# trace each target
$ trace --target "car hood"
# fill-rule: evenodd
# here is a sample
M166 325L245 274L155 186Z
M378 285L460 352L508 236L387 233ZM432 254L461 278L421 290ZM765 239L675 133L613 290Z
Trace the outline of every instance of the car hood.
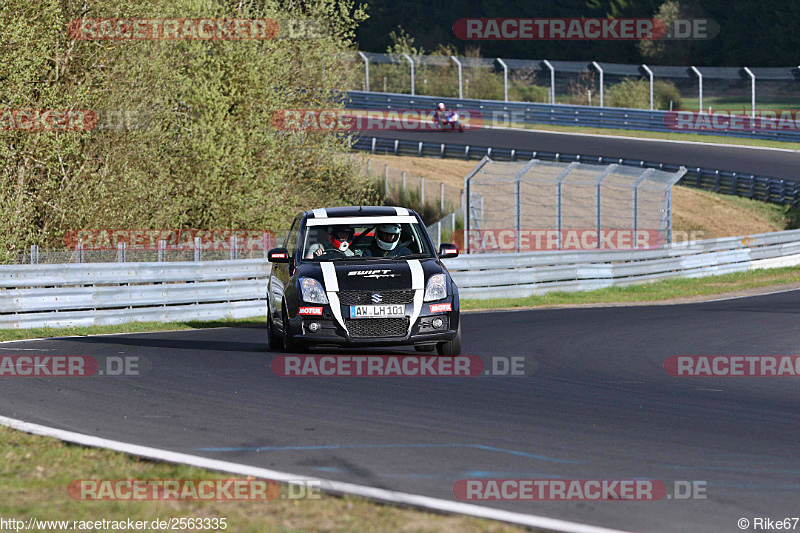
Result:
M318 263L312 262L304 263L298 266L298 275L312 277L323 283L328 291L333 290L334 284L338 286L338 291L400 290L413 288L413 280L412 269L423 274L423 282L432 275L446 270L433 258L421 259L359 260L323 262Z

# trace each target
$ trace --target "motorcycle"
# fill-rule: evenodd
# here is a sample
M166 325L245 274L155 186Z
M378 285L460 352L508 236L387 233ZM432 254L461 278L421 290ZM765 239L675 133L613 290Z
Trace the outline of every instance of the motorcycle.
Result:
M462 132L464 131L464 126L460 124L458 114L454 109L443 113L437 112L434 115L434 122L440 131L450 131L450 130Z

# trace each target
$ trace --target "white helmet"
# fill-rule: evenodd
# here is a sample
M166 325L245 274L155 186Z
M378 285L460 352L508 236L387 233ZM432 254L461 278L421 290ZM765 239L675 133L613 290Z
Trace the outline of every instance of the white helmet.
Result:
M443 103L439 103L438 105L438 109L441 110L445 110L446 108L445 104Z
M380 248L385 251L392 251L399 243L401 228L399 224L381 224L376 227L375 237L375 241Z

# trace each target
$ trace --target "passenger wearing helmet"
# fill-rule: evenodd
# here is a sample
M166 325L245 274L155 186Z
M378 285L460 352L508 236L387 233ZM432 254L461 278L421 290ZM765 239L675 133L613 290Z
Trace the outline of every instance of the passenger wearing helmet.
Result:
M390 257L406 255L410 255L412 253L407 247L399 247L402 229L399 224L389 223L391 224L379 224L375 229L374 239L368 248L364 250L363 256L367 257Z
M354 235L354 228L346 226L329 226L326 236L328 242L318 242L310 246L305 256L306 259L310 259L316 256L322 255L326 249L335 249L347 256L351 256L355 255L353 251L349 247Z

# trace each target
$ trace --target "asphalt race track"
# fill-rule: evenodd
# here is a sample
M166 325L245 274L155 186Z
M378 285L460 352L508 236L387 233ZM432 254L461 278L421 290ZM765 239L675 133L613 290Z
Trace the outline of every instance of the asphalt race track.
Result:
M0 415L106 438L300 474L454 500L453 485L457 480L475 478L662 479L671 494L674 480L706 481L706 499L639 502L490 502L482 505L624 530L671 532L738 531L737 519L797 517L800 485L800 389L797 378L681 378L668 376L662 365L670 355L800 355L800 291L698 304L471 313L462 315L465 355L526 357L528 373L525 377L414 378L281 378L272 373L269 362L279 353L266 351L264 327L240 327L176 332L26 341L0 345L2 355L48 355L139 356L143 370L139 377L34 378L0 377Z
M636 139L605 136L555 133L538 131L481 129L463 132L409 131L372 131L363 133L364 137L375 137L492 147L582 154L680 164L688 167L704 167L793 180L799 180L800 151L772 150L732 146ZM709 137L708 143L714 143L714 137Z

